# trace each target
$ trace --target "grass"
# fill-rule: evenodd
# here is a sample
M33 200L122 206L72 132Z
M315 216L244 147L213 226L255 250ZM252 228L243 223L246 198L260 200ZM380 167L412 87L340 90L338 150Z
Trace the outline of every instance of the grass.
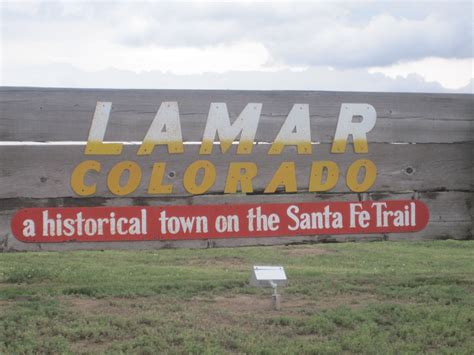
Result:
M343 353L388 354L431 352L451 354L471 354L474 347L474 243L467 241L430 241L426 242L389 242L194 250L125 251L0 254L0 353L127 353L154 354L158 352L177 353L286 353L312 353L335 354ZM271 310L270 290L250 287L247 282L253 264L285 265L290 284L283 291L282 311Z

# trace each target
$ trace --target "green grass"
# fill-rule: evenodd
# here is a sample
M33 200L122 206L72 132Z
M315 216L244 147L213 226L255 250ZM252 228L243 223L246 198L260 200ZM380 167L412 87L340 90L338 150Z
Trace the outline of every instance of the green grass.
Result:
M427 242L405 242L355 243L297 246L194 250L124 251L0 254L0 353L211 353L318 353L337 354L341 353L388 354L433 352L437 353L470 354L474 346L474 243L467 241L431 241ZM271 290L251 288L247 283L253 264L285 265L290 284L283 291L282 311L271 310Z

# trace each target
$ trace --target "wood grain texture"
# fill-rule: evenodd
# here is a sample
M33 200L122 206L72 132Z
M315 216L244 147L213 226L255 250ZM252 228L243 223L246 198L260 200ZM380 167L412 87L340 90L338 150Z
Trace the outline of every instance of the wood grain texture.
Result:
M29 250L126 249L148 249L186 247L220 247L342 241L382 240L473 239L474 107L473 95L274 91L123 90L11 88L0 88L0 141L86 141L96 101L111 101L113 105L105 139L111 141L142 141L162 101L178 101L184 141L201 141L211 102L225 102L233 121L248 103L261 102L263 107L256 138L257 142L272 142L294 104L309 103L312 141L313 152L310 156L298 155L294 147L287 147L280 156L268 156L269 144L256 144L251 155L236 155L234 145L226 155L220 154L220 147L215 145L211 156L198 155L199 145L185 145L185 154L169 155L164 147L157 147L151 156L136 156L138 146L125 146L121 156L86 156L82 145L53 146L0 146L0 251ZM416 233L294 237L151 242L25 244L15 240L10 231L10 220L15 211L25 207L162 205L181 204L191 205L210 204L257 203L413 199L425 201L430 211L430 221L426 229ZM377 126L368 134L369 154L354 154L351 144L345 154L330 154L341 103L369 103L377 110ZM141 183L136 191L125 197L115 197L106 187L107 173L114 164L125 160L139 162L143 174ZM192 196L185 191L182 179L185 170L194 160L210 160L217 168L217 180L207 194ZM223 194L229 162L256 162L259 170L253 184L255 194ZM352 194L345 183L345 174L349 164L358 159L371 159L378 168L377 180L368 193ZM328 193L307 193L311 162L329 159L337 163L341 171L338 184ZM97 182L97 193L92 197L80 198L73 193L70 184L72 170L78 163L89 159L98 161L103 165L101 174L89 174L86 182ZM261 194L278 167L283 161L295 161L299 194ZM151 168L154 162L166 162L167 166L164 183L174 185L172 195L149 196L147 192Z
M217 176L215 183L206 193L223 194L229 163L233 161L254 162L258 165L258 174L253 180L254 193L261 193L279 166L284 161L294 161L297 175L298 191L307 191L310 172L312 162L318 160L333 160L339 165L340 175L338 183L330 192L350 192L345 182L345 176L348 166L357 159L372 159L378 170L376 182L370 190L398 192L408 191L473 190L472 169L472 154L474 144L452 144L394 145L373 143L368 154L356 154L349 152L342 154L330 154L330 144L314 145L313 155L297 155L294 147L288 147L282 155L267 156L268 145L257 145L251 155L235 155L235 145L229 153L222 155L215 145L213 155L203 156L198 155L198 146L187 146L185 154L166 154L164 147L160 147L150 156L136 156L137 147L126 146L121 156L84 156L82 146L0 147L0 198L14 198L25 197L42 198L71 197L76 196L70 186L71 173L76 165L85 160L93 159L102 163L101 173L90 172L86 178L86 184L97 183L97 190L94 196L101 197L114 197L107 188L107 173L117 162L128 160L137 162L141 167L142 175L141 184L130 196L150 196L147 192L152 165L156 162L166 162L167 166L163 184L173 184L173 195L188 195L183 186L183 174L189 164L199 159L209 160L216 166Z
M257 132L257 141L272 142L294 103L306 103L310 106L312 142L332 142L341 103L368 103L375 107L378 119L375 128L367 135L370 142L446 143L459 142L472 142L474 117L473 96L468 94L423 94L373 93L295 91L270 91L140 90L57 89L24 88L0 88L0 141L83 141L87 139L94 109L97 101L109 101L114 103L105 139L116 141L142 141L162 101L177 101L179 105L184 141L201 141L211 101L227 103L231 120L236 118L248 103L256 102L263 103L262 114Z
M227 195L220 197L219 203L262 203L328 201L356 201L362 197L368 200L384 200L417 198L426 203L430 211L429 225L423 230L416 233L345 235L331 236L327 235L294 237L216 239L212 240L133 242L87 243L22 243L15 239L10 232L10 220L17 208L28 207L79 206L85 203L83 199L22 199L0 200L2 208L0 212L0 251L35 251L48 250L53 251L76 250L129 249L153 249L186 247L193 248L232 247L254 245L268 245L329 242L393 240L469 239L473 239L472 222L473 210L472 201L473 195L469 192L429 192L425 193L368 193L363 196L356 194L332 194L318 195L312 194L256 196ZM168 205L173 204L192 205L216 204L215 197L207 195L163 199L151 198L121 198L94 200L95 206L105 206L118 205L122 206L139 205Z

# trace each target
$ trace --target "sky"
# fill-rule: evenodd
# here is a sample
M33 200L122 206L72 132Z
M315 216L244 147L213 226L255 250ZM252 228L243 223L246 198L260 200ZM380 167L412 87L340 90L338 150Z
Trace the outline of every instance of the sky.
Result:
M303 90L472 93L474 80L473 35L474 10L472 1L317 1L307 2L257 1L186 2L144 1L0 1L0 50L0 86L174 89Z

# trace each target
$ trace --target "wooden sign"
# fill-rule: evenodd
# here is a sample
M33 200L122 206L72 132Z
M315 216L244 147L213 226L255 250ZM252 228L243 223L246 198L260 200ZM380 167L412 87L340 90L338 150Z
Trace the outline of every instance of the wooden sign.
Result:
M369 94L361 93L110 90L24 89L2 88L1 95L0 195L3 211L0 222L9 232L0 237L0 249L43 250L188 246L214 246L285 243L324 240L427 238L472 238L472 123L472 95Z

